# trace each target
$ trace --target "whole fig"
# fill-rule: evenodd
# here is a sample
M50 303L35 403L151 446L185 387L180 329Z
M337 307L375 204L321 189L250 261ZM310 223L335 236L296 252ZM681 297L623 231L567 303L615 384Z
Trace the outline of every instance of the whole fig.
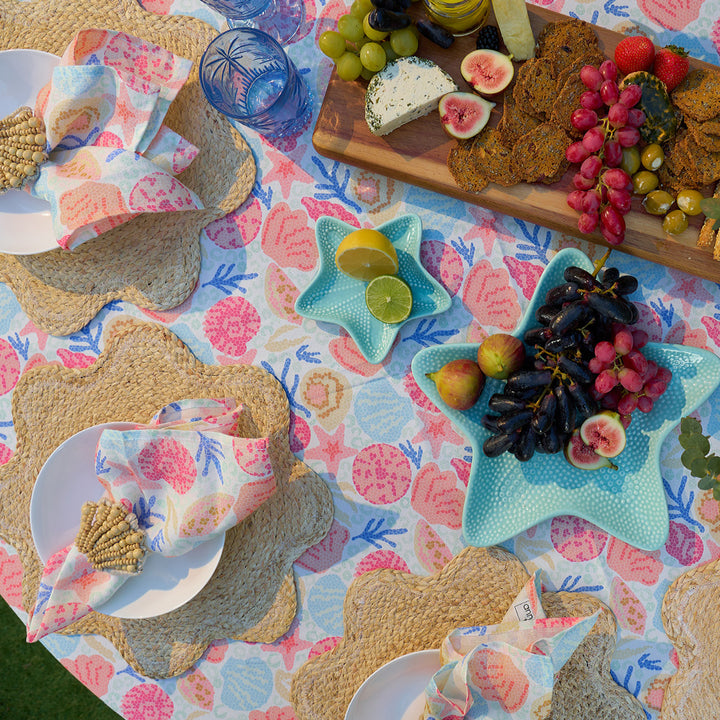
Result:
M496 333L489 336L483 341L478 350L477 363L485 375L497 379L505 379L513 372L521 368L525 360L525 349L521 340L514 336L503 333Z
M435 384L441 398L450 408L458 410L468 410L476 403L485 385L485 376L476 362L470 359L456 359L447 363L437 371L427 375Z

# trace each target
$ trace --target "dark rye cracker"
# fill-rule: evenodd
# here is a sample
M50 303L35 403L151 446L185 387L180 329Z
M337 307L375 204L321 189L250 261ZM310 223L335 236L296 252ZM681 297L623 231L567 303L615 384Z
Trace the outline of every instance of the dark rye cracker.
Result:
M673 104L686 116L698 121L706 121L720 115L720 72L703 69L698 69L690 72L671 94Z
M574 18L570 18L566 20L547 24L538 35L536 57L547 58L552 62L556 74L558 74L578 57L592 51L598 50L599 46L597 35L590 24Z
M530 183L549 181L556 176L565 161L565 151L572 140L559 126L546 121L519 139L513 148L513 152L518 161L523 180Z
M552 110L556 94L556 81L552 63L549 59L531 58L521 65L516 74L516 81L513 91L513 96L516 106L522 107L527 112L543 120L547 119Z

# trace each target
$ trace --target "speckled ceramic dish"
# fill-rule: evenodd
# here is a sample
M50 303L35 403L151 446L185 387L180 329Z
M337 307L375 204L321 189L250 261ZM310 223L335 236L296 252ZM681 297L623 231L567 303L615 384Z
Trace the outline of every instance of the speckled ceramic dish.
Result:
M370 313L365 302L365 289L368 283L347 276L336 267L334 258L336 250L344 237L358 228L326 215L318 219L315 232L319 253L319 267L310 285L296 298L295 311L303 317L337 324L346 329L368 362L379 363L385 358L401 328L407 322L441 313L450 307L451 299L448 293L423 267L419 258L422 229L420 218L413 214L405 214L375 228L390 239L398 253L399 267L398 276L410 286L413 296L413 306L409 317L401 323L387 324L375 319Z
M667 434L680 420L704 402L720 383L720 358L708 351L687 346L648 343L642 351L647 357L672 370L673 378L666 392L647 415L636 410L627 432L627 446L615 460L620 469L581 470L570 465L561 453L552 456L537 454L528 462L521 463L508 453L492 459L485 456L481 447L488 434L479 420L487 410L487 399L504 386L501 381L489 380L477 404L467 412L452 410L444 404L426 374L457 358L476 358L478 344L449 344L423 349L413 359L412 372L420 388L462 431L472 446L473 456L463 517L463 532L468 543L477 546L488 546L502 542L546 519L565 514L582 517L629 544L644 550L655 550L667 540L669 520L659 461L660 448ZM577 249L565 249L557 254L544 271L525 315L514 334L522 338L526 329L537 325L533 315L550 288L562 282L565 267L575 265L592 271L592 262Z

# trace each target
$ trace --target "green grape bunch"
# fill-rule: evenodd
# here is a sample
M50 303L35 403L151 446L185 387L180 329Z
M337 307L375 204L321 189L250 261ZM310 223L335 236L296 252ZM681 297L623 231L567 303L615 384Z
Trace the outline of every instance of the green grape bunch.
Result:
M679 436L679 441L684 450L681 457L681 461L684 467L688 469L693 477L698 478L698 487L702 490L712 489L714 499L720 501L720 457L710 452L710 438L702 433L702 424L694 418L688 416L681 419L681 432Z

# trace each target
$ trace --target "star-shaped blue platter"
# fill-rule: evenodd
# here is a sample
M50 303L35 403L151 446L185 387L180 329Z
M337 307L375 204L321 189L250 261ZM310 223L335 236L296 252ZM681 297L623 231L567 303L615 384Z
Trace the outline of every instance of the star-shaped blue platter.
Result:
M503 387L503 382L489 379L477 404L469 411L453 411L440 399L434 384L426 375L455 358L477 358L478 344L449 344L423 349L413 358L412 369L415 380L428 397L459 427L472 446L472 462L463 516L463 531L468 544L481 547L500 543L546 519L566 514L582 517L630 545L649 551L663 547L668 535L669 519L659 459L662 444L669 431L707 399L720 383L720 358L708 351L681 345L648 343L642 350L646 357L671 370L673 375L667 390L649 413L634 412L627 433L627 446L615 460L620 469L581 470L570 465L561 452L554 455L535 454L529 462L522 463L507 452L494 459L486 457L481 447L489 434L479 421L487 409L488 398ZM573 265L592 271L594 266L585 254L575 249L564 249L555 256L545 269L523 319L513 333L519 337L536 324L535 311L543 302L548 290L564 281L563 274L566 267Z
M318 219L315 232L319 255L319 263L317 271L310 284L296 299L295 310L301 316L342 326L350 334L368 363L379 363L385 358L402 326L407 322L441 313L450 307L451 299L446 290L423 267L420 260L422 226L420 218L414 214L404 214L375 228L388 237L397 251L399 264L398 276L410 286L413 297L412 312L403 323L385 324L372 316L365 303L366 282L349 277L340 271L335 264L335 253L343 238L357 228L332 217L323 216Z

